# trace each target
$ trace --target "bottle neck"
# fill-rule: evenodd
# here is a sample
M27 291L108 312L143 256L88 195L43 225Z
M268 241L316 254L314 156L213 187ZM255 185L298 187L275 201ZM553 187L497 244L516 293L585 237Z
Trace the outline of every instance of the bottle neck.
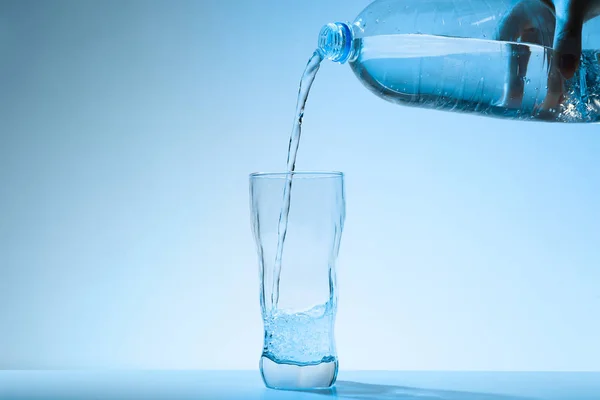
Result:
M353 30L345 23L338 22L334 23L329 23L322 28L319 35L318 44L318 50L323 58L342 64L346 62L350 57L352 53L353 35Z

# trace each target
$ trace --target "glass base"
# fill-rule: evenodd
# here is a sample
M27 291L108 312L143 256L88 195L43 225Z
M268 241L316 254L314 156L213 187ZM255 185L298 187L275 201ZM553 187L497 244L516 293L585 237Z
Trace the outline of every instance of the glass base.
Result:
M290 390L327 389L334 384L337 376L338 368L338 363L337 359L333 361L326 361L316 364L307 364L279 363L275 362L268 357L262 356L260 360L260 369L263 380L266 386L273 389Z

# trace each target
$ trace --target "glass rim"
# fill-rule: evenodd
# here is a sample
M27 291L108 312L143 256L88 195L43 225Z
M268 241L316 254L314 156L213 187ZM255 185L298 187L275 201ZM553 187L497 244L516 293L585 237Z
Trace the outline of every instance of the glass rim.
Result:
M314 179L319 178L344 178L344 173L340 171L288 171L286 172L254 172L249 174L249 179L268 178L284 178L289 176L303 178L310 178Z

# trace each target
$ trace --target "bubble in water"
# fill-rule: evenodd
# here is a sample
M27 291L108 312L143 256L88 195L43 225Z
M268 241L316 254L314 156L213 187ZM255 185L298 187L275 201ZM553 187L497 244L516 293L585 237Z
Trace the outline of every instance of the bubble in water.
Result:
M267 337L265 341L265 353L275 360L302 363L314 363L333 357L334 351L332 347L332 336L334 317L332 309L329 304L322 304L314 307L307 311L296 313L289 313L279 310L264 320Z

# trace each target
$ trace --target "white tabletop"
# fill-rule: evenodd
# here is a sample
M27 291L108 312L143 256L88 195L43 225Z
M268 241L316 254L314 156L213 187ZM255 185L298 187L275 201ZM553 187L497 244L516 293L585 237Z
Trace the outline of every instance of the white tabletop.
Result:
M507 372L407 372L341 371L334 389L326 391L300 392L271 390L264 387L258 371L0 371L0 400L11 400L57 399L64 400L79 399L94 400L111 399L128 400L227 399L283 399L316 399L327 400L327 397L345 399L455 400L600 400L600 373L529 373Z

